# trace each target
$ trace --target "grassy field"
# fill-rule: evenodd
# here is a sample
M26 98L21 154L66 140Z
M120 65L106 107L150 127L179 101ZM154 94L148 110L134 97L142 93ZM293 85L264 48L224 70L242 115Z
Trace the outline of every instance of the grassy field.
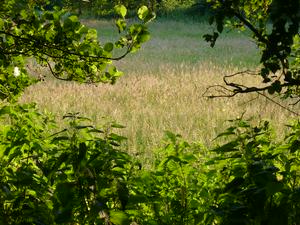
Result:
M68 112L78 112L92 119L95 123L102 125L110 121L115 121L127 127L119 131L128 138L126 147L130 153L139 155L144 159L151 159L153 148L160 144L166 130L181 134L187 140L200 142L207 145L214 145L212 141L218 133L224 130L228 124L227 120L236 118L244 114L244 118L254 117L255 120L266 119L273 121L274 128L282 134L284 130L284 124L294 118L292 114L261 97L256 99L257 95L246 95L233 98L217 99L209 99L201 97L207 87L214 84L221 84L224 75L251 68L255 68L259 60L259 54L255 46L245 34L227 32L219 39L215 48L211 48L202 38L203 34L212 31L209 26L200 22L174 21L160 19L150 25L152 39L138 52L115 64L126 73L115 85L81 85L72 83L60 82L50 79L33 86L28 89L22 98L23 102L37 102L41 108L52 112L60 117ZM116 33L111 21L105 21L89 20L83 22L97 29L102 41L113 40ZM42 69L36 73L46 73Z

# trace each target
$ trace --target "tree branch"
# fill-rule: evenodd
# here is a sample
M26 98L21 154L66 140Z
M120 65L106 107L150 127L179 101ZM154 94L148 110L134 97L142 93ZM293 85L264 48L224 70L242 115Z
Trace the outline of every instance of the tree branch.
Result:
M272 84L262 87L248 87L244 85L228 81L228 78L231 78L240 75L248 74L252 75L256 75L259 76L259 74L253 71L251 71L247 70L247 71L238 72L230 75L224 76L223 79L225 86L223 85L214 85L208 86L202 95L204 97L211 98L221 98L225 97L228 98L233 97L239 94L252 93L256 93L264 97L275 104L294 114L295 115L299 116L300 114L292 110L288 107L283 105L271 98L267 96L264 92L270 88L272 88ZM299 86L300 84L300 80L296 80L294 79L288 83L284 83L279 86L284 87ZM212 90L218 94L209 94Z
M51 64L47 61L46 60L49 69L50 69L51 74L57 79L60 80L64 81L68 81L70 79L65 79L60 77L58 74L53 71Z
M52 45L50 46L47 44L42 43L41 45L40 43L40 47L44 47L48 49L54 49L60 51L65 54L79 56L77 57L96 59L100 59L109 60L118 61L122 59L128 55L131 52L132 44L127 46L126 52L123 54L117 57L109 57L101 56L89 55L85 55L71 51L68 51L56 45ZM4 31L0 31L0 34L4 34L29 43L31 43L31 45L33 45L39 42L41 41L39 40L38 40L33 36L29 37L31 38L26 38L13 34ZM52 58L63 58L67 57L65 55L61 56L55 56L48 54L47 56L51 57ZM38 44L36 48L40 49ZM17 52L11 52L11 54L15 53ZM23 54L21 51L20 54ZM46 55L44 51L43 53Z
M269 43L268 39L265 38L259 30L254 27L251 23L252 22L250 22L240 14L235 11L234 10L234 15L243 23L253 32L258 39L260 41L266 44L270 44Z

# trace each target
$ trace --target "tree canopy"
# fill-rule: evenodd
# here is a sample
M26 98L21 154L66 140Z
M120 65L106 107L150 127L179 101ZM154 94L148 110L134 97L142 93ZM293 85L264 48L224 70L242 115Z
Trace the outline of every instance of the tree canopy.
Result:
M82 24L76 16L68 13L68 11L56 6L51 10L47 10L50 1L25 1L5 0L0 3L0 96L1 100L11 100L20 93L29 85L33 82L25 67L27 60L34 60L42 66L48 67L52 75L56 78L62 80L75 81L88 83L109 82L114 83L117 78L122 74L112 63L112 61L119 60L126 56L128 53L133 52L140 48L141 44L149 39L150 35L145 25L153 16L146 7L142 7L137 13L142 23L127 26L125 19L128 10L120 4L114 8L120 16L116 23L120 34L119 40L115 42L101 43L98 38L97 31ZM115 47L124 50L119 56L112 53Z

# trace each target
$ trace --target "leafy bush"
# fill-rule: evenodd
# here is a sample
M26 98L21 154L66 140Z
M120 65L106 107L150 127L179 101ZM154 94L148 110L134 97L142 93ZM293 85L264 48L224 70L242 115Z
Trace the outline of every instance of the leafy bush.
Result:
M86 124L86 119L75 115L68 115L64 118L69 120L69 125L61 131L51 134L51 130L47 131L48 127L55 125L49 117L38 112L34 105L10 105L1 108L0 113L2 119L9 123L1 123L0 138L1 147L0 172L0 187L1 197L0 224L85 224L102 223L111 220L127 219L126 214L119 212L126 206L128 195L127 182L130 177L132 167L132 162L129 155L119 150L119 142L125 138L106 130L100 130ZM116 124L112 124L110 128L121 127Z
M198 195L201 193L201 187L202 183L200 178L203 171L200 170L199 164L203 156L200 150L203 146L196 144L190 145L179 136L167 131L167 141L164 147L158 149L156 156L155 164L153 168L140 171L137 175L134 190L134 196L137 200L141 208L140 214L136 217L136 221L140 224L191 224L192 221L196 222L200 213L196 210L201 200Z
M233 224L245 225L262 224L297 224L300 220L300 203L300 179L299 173L300 163L299 158L300 142L300 122L296 123L291 127L291 131L282 142L276 143L272 130L267 121L257 126L251 126L248 121L237 120L227 131L219 135L219 138L226 137L227 142L209 151L199 144L189 144L178 136L168 132L168 141L164 147L158 150L158 154L153 170L144 170L136 177L135 185L132 190L132 199L139 208L140 212L136 212L135 219L139 224Z
M125 138L112 132L112 128L122 128L117 124L113 123L105 129L98 129L88 124L89 120L76 114L69 114L64 117L69 123L63 130L57 131L54 120L49 116L39 113L35 105L6 105L1 107L0 154L0 224L103 224L107 223L125 225L133 221L139 224L252 224L284 224L293 225L300 221L300 182L299 178L300 122L290 126L291 131L282 142L276 143L268 122L255 126L250 126L249 122L241 120L237 121L218 137L226 137L227 142L209 151L199 144L189 144L177 135L167 132L167 143L157 151L157 155L153 168L144 168L126 153L120 150L120 142Z
M235 137L231 141L212 150L217 154L211 160L207 161L206 165L212 165L213 169L210 175L217 178L212 184L209 189L214 201L210 206L209 220L204 224L252 224L297 224L300 220L300 207L299 203L300 197L299 156L300 144L299 146L300 123L291 126L291 131L282 143L276 143L268 122L264 122L262 125L253 127L247 122L242 120L238 120L235 126L228 128L227 131L218 136L231 136Z

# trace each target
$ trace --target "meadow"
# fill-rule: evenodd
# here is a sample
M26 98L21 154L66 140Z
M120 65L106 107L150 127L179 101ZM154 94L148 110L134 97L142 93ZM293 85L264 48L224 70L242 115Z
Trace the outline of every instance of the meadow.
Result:
M21 102L37 102L40 108L52 112L59 118L69 112L78 112L82 115L91 118L94 123L105 127L112 121L122 124L125 128L117 131L129 139L123 144L127 151L146 160L152 158L152 150L160 144L166 130L180 134L188 141L203 143L208 146L216 144L215 137L228 126L228 120L242 116L246 119L252 117L254 121L269 119L279 135L283 135L287 121L293 119L294 115L264 98L253 94L237 96L233 98L223 98L209 99L202 96L209 85L222 84L222 76L248 69L256 69L259 61L259 52L246 33L228 31L218 40L216 46L212 49L201 36L212 31L211 26L199 21L158 19L150 25L151 40L143 46L141 50L129 56L123 60L115 63L124 74L115 85L104 84L94 85L83 85L58 81L50 78L28 88L22 97ZM116 40L117 31L111 20L83 20L85 24L96 28L102 41ZM46 74L50 76L48 71L38 68L33 64L29 67L37 74ZM242 81L259 82L259 80L244 77Z

